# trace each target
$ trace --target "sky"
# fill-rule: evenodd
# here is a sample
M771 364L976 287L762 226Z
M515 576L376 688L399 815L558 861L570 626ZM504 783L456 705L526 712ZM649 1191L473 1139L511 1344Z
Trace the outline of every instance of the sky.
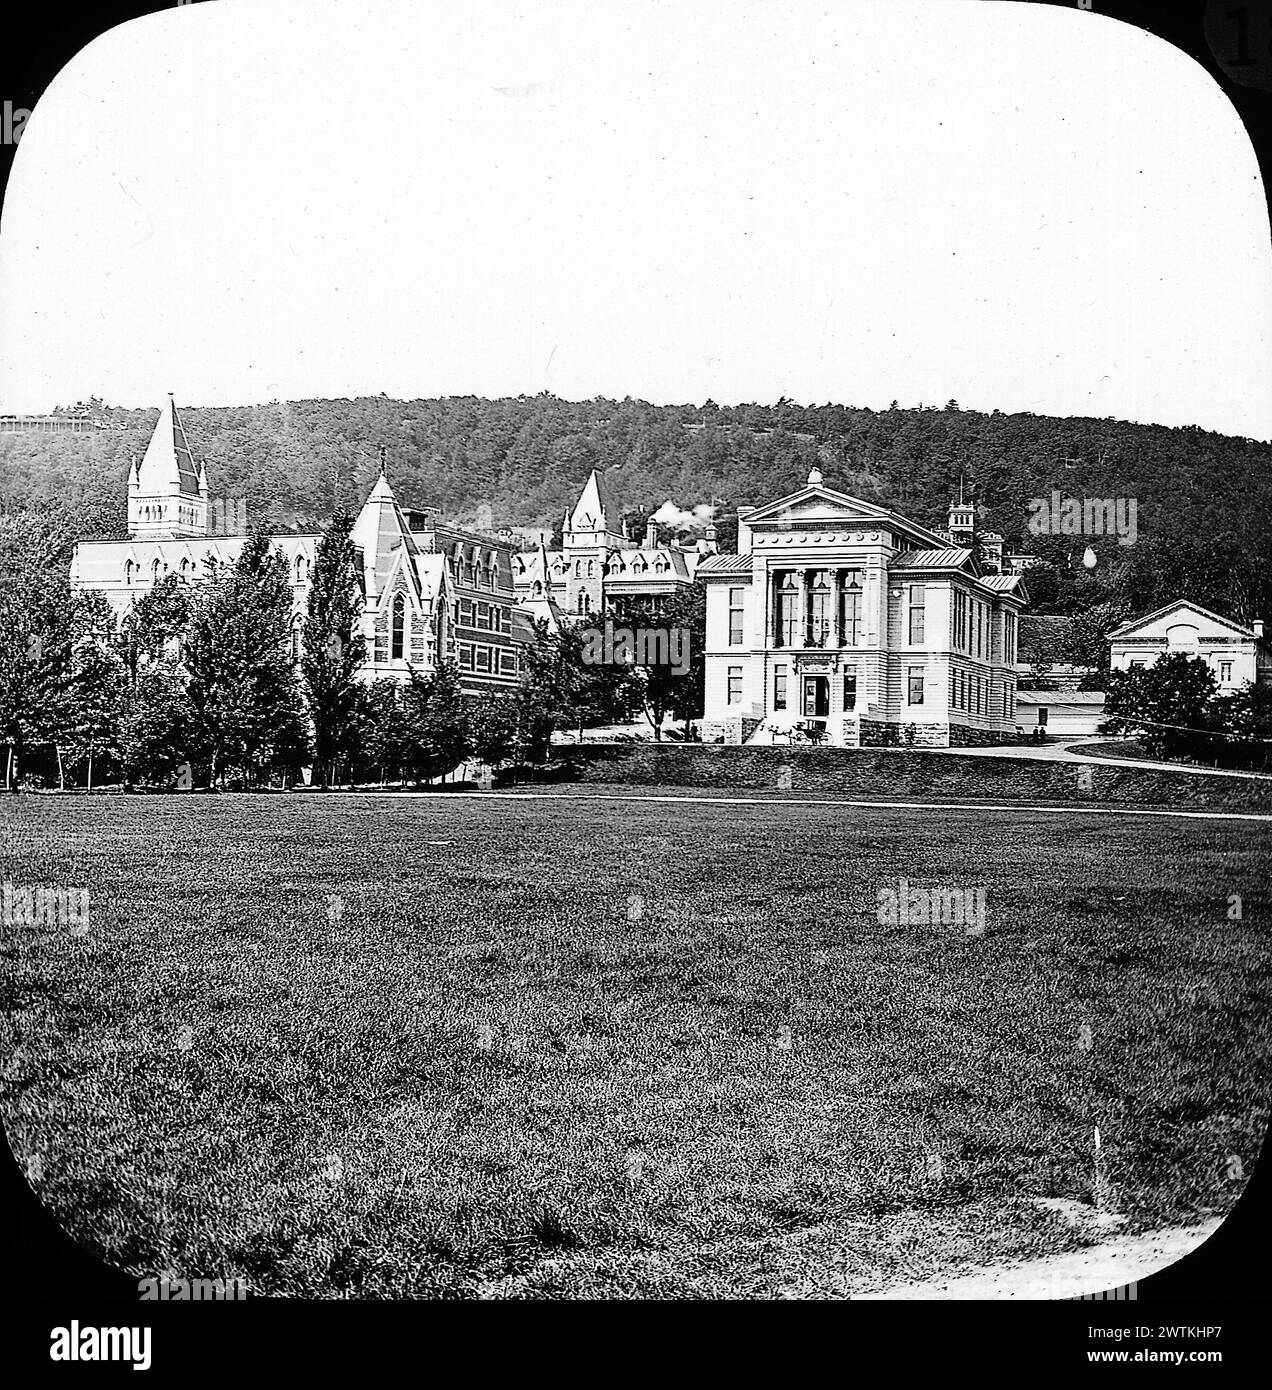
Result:
M966 0L606 0L476 0L460 5L422 0L224 0L166 10L109 31L79 53L40 99L21 139L0 219L0 411L44 410L95 394L116 405L222 405L357 394L632 396L660 403L794 400L885 407L891 402L1113 417L1272 439L1272 243L1255 155L1230 103L1197 63L1145 32L1078 9Z

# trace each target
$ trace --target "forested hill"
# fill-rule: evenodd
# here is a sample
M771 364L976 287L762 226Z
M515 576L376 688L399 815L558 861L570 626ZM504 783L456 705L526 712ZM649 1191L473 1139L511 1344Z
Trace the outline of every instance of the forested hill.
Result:
M738 504L763 502L800 487L815 464L833 487L896 507L919 522L941 524L961 473L975 490L984 524L1056 561L1060 583L1038 579L1035 610L1071 611L1109 600L1135 611L1180 594L1240 616L1272 618L1272 445L1202 431L1101 420L926 407L878 411L838 405L657 406L629 399L570 402L543 395L492 400L470 397L404 401L384 397L290 402L251 407L180 409L194 450L206 461L213 495L246 496L251 514L280 529L312 529L341 507L356 509L375 479L380 445L386 446L391 482L403 504L436 506L456 520L524 528L556 527L592 467L605 467L618 506L644 512L671 498L682 508L713 503L724 521ZM91 403L107 427L86 434L0 434L0 495L6 507L52 506L85 535L124 535L126 466L145 446L158 411L114 409ZM1101 563L1093 573L1073 572L1074 539L1027 536L1028 500L1058 490L1067 496L1136 499L1138 544L1095 541ZM734 532L721 526L726 549Z

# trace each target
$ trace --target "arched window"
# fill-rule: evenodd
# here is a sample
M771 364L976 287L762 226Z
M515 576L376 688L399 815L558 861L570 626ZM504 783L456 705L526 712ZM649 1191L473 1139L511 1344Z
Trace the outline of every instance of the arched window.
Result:
M532 597L537 598L541 598L543 593L543 586L541 581L535 580L532 586Z
M131 560L127 560L124 567L124 576L126 585L132 585L134 578L134 565Z
M295 563L296 582L301 583L305 582L307 575L307 561L303 555L298 554Z
M152 582L158 584L160 576L160 561L157 557L152 563Z
M574 569L575 577L583 577L583 564L582 560L576 560Z
M182 557L180 564L180 574L183 581L189 577L190 563L188 557Z
M390 658L395 661L403 659L405 648L405 604L404 597L400 592L393 600L391 620L391 635Z
M302 647L303 619L300 614L296 614L292 620L291 649L293 663L299 663L301 659Z
M669 567L665 558L661 557L655 562L655 568L656 572L661 574L666 572Z

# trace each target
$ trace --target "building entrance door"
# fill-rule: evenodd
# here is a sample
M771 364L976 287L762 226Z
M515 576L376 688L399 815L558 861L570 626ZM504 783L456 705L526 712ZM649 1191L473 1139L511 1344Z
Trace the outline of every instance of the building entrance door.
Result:
M803 713L804 717L823 718L829 716L829 676L804 676L803 681Z

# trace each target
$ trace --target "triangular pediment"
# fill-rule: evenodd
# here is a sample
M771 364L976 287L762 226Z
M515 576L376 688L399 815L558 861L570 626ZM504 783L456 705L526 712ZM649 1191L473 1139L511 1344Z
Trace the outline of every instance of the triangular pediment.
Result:
M816 484L811 484L792 494L761 506L744 519L750 527L767 523L787 525L793 522L806 523L823 522L836 525L878 526L893 516L886 508Z
M1220 630L1246 640L1253 640L1253 634L1250 628L1232 619L1225 617L1188 600L1180 600L1164 606L1152 612L1129 620L1112 631L1109 636L1120 640L1140 636L1165 636L1169 628L1180 623L1189 623L1204 631Z

